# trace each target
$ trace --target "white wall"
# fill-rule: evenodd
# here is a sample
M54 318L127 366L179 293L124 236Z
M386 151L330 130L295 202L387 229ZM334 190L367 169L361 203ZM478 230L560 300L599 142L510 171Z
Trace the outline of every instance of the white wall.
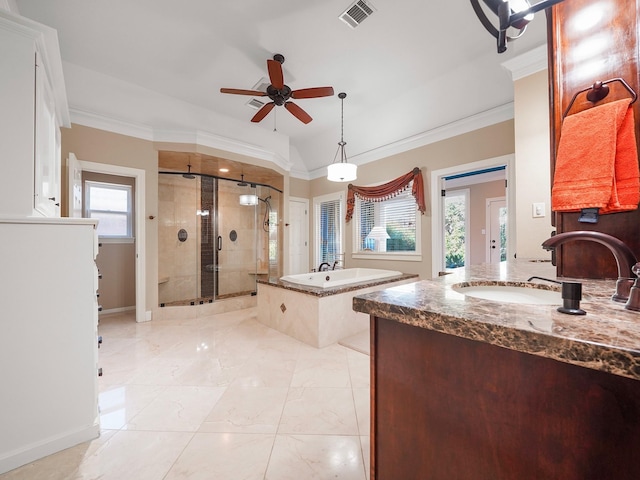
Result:
M552 230L550 204L550 144L548 83L547 70L545 70L514 80L515 170L516 176L516 253L518 259L550 259L550 253L541 248L541 243L550 236ZM533 203L545 203L545 217L533 218Z

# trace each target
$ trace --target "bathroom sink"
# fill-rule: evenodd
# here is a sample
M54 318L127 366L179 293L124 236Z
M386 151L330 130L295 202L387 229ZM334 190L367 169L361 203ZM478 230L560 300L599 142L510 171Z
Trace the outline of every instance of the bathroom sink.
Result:
M496 302L541 305L562 305L563 301L561 297L561 292L535 284L525 286L521 283L499 282L492 282L490 283L474 284L464 283L456 284L451 287L454 291L467 296Z

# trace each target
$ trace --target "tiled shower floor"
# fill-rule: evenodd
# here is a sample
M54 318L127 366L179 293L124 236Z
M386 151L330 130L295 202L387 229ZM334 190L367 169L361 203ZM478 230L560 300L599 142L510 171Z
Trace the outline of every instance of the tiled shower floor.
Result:
M319 351L260 324L255 319L255 308L187 320L158 320L136 325L132 314L101 316L99 330L104 339L99 362L104 374L100 380L101 438L63 451L0 476L0 480L113 479L117 480L194 479L238 480L243 479L297 480L316 479L368 479L369 451L369 356L336 344Z

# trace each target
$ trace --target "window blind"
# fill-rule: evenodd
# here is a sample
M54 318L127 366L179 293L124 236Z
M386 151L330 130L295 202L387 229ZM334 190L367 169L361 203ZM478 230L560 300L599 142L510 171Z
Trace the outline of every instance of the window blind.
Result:
M408 190L393 198L379 202L375 202L356 199L356 204L359 211L357 231L359 236L358 244L360 252L416 252L416 204L409 188Z
M342 244L342 231L341 220L343 215L341 198L323 201L316 204L316 267L324 262L331 263L339 260L343 251Z

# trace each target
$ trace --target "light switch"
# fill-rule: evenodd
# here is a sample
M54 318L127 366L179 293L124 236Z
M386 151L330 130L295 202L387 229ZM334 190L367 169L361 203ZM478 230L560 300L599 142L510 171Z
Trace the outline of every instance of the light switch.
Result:
M533 208L533 213L532 215L534 218L545 217L545 203L534 203L532 204Z

